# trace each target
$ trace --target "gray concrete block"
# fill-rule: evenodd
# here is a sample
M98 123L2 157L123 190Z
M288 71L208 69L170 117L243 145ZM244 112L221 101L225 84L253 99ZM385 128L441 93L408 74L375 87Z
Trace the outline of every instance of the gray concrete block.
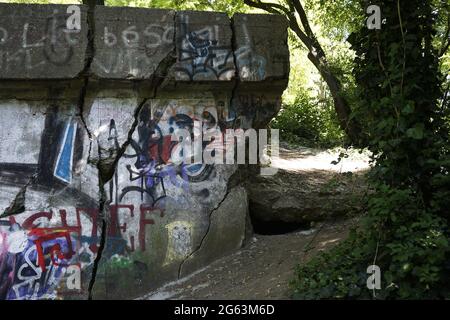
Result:
M97 77L113 79L147 79L151 78L158 65L174 49L174 11L168 10L96 6L95 11L95 27L94 48L95 54L91 69Z
M233 17L233 27L236 51L235 49L236 64L238 68L240 80L245 82L256 81L262 81L270 78L275 79L287 79L289 72L289 53L287 41L287 24L283 18L279 15L257 14L235 14Z
M245 224L247 212L247 194L245 189L239 186L230 190L222 205L212 212L209 230L204 239L201 246L193 255L188 258L183 266L181 276L185 276L199 269L215 260L240 248L243 243L245 235Z
M80 11L80 29L68 29L68 21L72 15L68 11L69 5L32 5L0 4L0 79L67 79L74 78L84 69L87 44L87 6L77 5Z
M232 50L232 33L230 21L227 15L223 13L212 12L182 11L177 14L176 22L177 48L177 64L175 68L175 79L179 81L229 81L234 77L235 71L234 60Z

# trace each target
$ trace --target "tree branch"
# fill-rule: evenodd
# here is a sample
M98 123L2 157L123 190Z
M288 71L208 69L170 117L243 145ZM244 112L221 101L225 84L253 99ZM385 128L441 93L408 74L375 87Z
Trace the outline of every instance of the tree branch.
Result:
M296 17L295 19L294 11L290 5L290 9L288 9L279 4L267 3L260 1L244 0L244 3L249 6L261 9L271 13L276 14L284 15L288 22L289 26L297 35L310 51L312 50L312 45L313 41L303 32L298 24ZM279 12L280 9L283 13Z
M82 0L82 3L89 6L90 7L95 7L95 5L104 5L105 3L105 1L103 0Z
M244 0L244 3L249 6L261 9L274 14L283 14L277 10L282 10L282 12L286 12L282 9L286 9L280 5L276 4L269 3L265 3L260 1Z
M289 0L287 1L292 2L293 6L297 12L300 18L302 25L304 28L306 34L311 38L315 38L315 37L310 26L306 13L302 5L299 0Z
M264 10L270 13L281 14L286 18L292 31L296 34L309 51L308 58L313 64L319 72L324 80L327 84L333 98L335 108L340 124L342 130L346 132L351 141L357 142L361 131L359 126L355 121L350 119L351 110L347 101L342 95L342 87L338 78L331 70L328 64L325 53L313 32L311 28L305 11L300 0L287 0L288 8L278 4L266 3L259 0L243 0L246 5ZM295 13L299 15L301 27L295 14Z

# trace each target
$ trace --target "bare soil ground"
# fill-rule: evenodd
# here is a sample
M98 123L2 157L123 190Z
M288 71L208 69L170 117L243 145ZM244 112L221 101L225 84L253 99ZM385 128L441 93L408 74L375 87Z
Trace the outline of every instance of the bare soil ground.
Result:
M204 269L190 276L167 285L147 295L142 299L290 299L289 282L293 279L295 264L303 263L322 250L326 250L345 238L350 227L354 221L348 220L346 221L330 222L318 225L314 229L286 234L265 236L257 235L242 249L231 255L218 260Z

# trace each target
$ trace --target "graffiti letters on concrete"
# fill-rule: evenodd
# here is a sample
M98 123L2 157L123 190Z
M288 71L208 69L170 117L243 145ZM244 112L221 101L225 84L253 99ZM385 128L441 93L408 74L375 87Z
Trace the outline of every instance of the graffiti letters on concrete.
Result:
M5 143L0 146L1 209L4 213L17 193L34 177L32 182L27 188L24 210L18 214L4 215L0 220L0 299L57 299L67 294L74 295L83 293L99 248L101 232L101 221L95 187L96 183L95 166L87 159L94 154L100 154L102 158L116 153L126 140L136 103L134 99L121 99L99 98L94 101L87 117L87 124L93 133L96 151L94 152L84 128L73 107L59 108L12 100L1 102L0 137ZM178 141L172 141L172 134L179 129L186 129L195 137L194 121L201 121L204 129L222 134L230 120L224 101L205 99L170 99L152 100L145 104L138 117L138 124L132 136L132 140L119 162L113 178L105 185L109 195L107 243L102 257L126 256L148 250L148 236L153 225L160 223L166 224L162 228L167 234L167 252L161 263L166 265L178 261L190 254L192 247L192 223L178 218L166 221L165 205L170 201L177 203L190 192L190 188L196 184L213 183L215 167L211 164L179 162L184 157ZM206 141L199 145L197 152L201 153L215 141ZM14 130L8 129L8 123L18 123Z
M97 7L95 16L96 21L95 46L95 55L92 67L94 74L104 78L112 78L147 79L151 77L162 59L166 57L174 48L174 12L169 10L157 10L130 8Z
M40 11L33 11L29 8L23 8L18 5L0 4L0 76L6 78L10 77L29 78L65 77L66 78L74 76L80 72L84 66L84 55L87 41L85 37L87 33L86 22L86 12L82 10L81 15L83 27L78 29L67 29L67 23L71 13L67 13L67 6L55 6L52 11L49 7L40 7Z
M181 15L179 23L179 31L177 47L178 55L178 63L175 70L178 79L183 80L230 80L234 75L235 71L233 54L231 46L231 37L226 44L220 34L229 31L224 26L214 25L209 25L199 28L189 22L189 15Z
M77 208L58 209L21 215L17 217L11 216L7 219L0 220L0 276L2 280L0 288L0 299L53 299L65 293L75 294L81 291L81 270L89 269L93 262L98 251L100 237L98 208ZM109 209L110 228L108 234L108 245L105 251L105 256L122 255L138 250L145 251L146 226L155 224L156 219L164 216L164 210L140 204L136 209L134 205L111 205Z

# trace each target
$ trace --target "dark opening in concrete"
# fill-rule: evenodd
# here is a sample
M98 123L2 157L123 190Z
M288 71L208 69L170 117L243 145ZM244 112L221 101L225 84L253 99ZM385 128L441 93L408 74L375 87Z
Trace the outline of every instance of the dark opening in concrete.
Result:
M254 233L261 235L277 235L290 233L298 231L310 229L310 224L308 223L289 222L279 221L264 221L255 217L254 215L250 214L251 219L254 231Z

